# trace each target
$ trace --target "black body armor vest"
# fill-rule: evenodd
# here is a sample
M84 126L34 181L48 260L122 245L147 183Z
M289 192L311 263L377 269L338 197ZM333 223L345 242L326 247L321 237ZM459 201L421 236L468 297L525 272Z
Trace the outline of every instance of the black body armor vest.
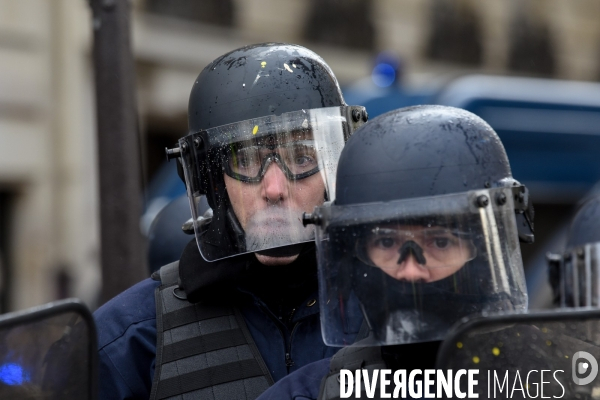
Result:
M186 294L179 286L179 262L174 262L161 268L158 274L153 275L154 279L160 278L161 284L155 291L157 332L157 350L151 399L208 399L212 400L227 399L254 399L273 384L273 380L240 312L237 308L219 301L219 304L212 304L205 300L193 303L187 300Z

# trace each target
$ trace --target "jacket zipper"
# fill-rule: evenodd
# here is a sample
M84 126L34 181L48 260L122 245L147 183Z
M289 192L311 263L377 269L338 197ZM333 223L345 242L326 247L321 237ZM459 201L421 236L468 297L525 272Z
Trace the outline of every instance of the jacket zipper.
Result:
M295 364L291 357L292 345L293 338L295 331L296 333L297 328L301 322L302 321L298 321L294 326L290 335L290 338L288 348L286 354L286 365L288 368L288 373L290 372L289 369L291 367Z
M289 342L286 350L285 357L285 366L286 364L288 374L290 373L289 368L295 365L294 361L291 357L291 350L293 337L296 330L301 321L298 321L294 326L290 335ZM259 306L268 317L274 322L278 329L285 342L285 336L280 326L281 322L270 313L261 303ZM294 308L288 320L290 322L296 310Z
M293 308L288 319L288 323L290 323L292 320L296 310L296 308Z

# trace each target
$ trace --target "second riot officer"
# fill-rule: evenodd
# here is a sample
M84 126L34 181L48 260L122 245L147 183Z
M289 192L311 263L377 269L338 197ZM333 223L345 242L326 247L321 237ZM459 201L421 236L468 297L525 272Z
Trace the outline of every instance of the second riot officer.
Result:
M328 345L343 346L353 343L356 320L364 317L370 332L368 337L339 351L331 360L318 361L283 379L262 395L259 399L332 399L340 397L340 370L404 370L407 374L414 370L434 369L438 347L453 325L465 317L486 312L521 312L527 309L527 296L519 240L533 242L533 216L527 188L513 178L504 148L494 130L480 118L464 110L439 106L415 106L392 111L378 117L359 129L348 142L340 158L336 182L337 195L333 205L317 207L305 220L316 225L323 338Z

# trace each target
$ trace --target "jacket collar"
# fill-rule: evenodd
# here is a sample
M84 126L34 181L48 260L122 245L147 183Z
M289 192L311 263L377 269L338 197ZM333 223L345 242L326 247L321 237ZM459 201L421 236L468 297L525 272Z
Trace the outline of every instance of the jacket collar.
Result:
M249 294L264 305L273 303L272 297L280 295L286 296L295 292L297 301L301 301L304 297L309 296L303 304L311 304L307 308L309 313L318 312L318 304L312 304L313 300L318 301L316 296L317 278L316 255L314 243L309 243L304 246L298 258L289 265L273 267L265 266L258 261L253 253L244 254L213 262L208 262L201 256L195 239L189 242L182 253L179 264L179 283L185 292L188 300L193 303L208 298L221 297L235 288L244 293ZM294 313L302 315L301 309Z

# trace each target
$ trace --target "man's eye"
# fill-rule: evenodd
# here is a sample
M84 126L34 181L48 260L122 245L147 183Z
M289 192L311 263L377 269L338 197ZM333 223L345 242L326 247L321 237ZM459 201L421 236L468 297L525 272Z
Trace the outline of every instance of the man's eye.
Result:
M313 158L309 156L305 155L300 155L302 156L296 156L295 160L295 164L301 166L303 166L309 164L314 164L315 162Z
M450 244L450 239L441 237L443 238L435 238L434 240L434 244L436 248L440 249L444 249L449 247L451 243Z
M294 163L299 166L311 164L316 164L316 152L314 148L307 146L298 146L293 149L292 155Z
M246 154L242 152L238 152L236 158L236 162L239 168L247 168L251 165L251 161L250 157Z
M383 237L385 238L380 238L375 241L375 244L379 247L386 248L390 248L394 247L395 243L395 240L392 238L387 238Z

